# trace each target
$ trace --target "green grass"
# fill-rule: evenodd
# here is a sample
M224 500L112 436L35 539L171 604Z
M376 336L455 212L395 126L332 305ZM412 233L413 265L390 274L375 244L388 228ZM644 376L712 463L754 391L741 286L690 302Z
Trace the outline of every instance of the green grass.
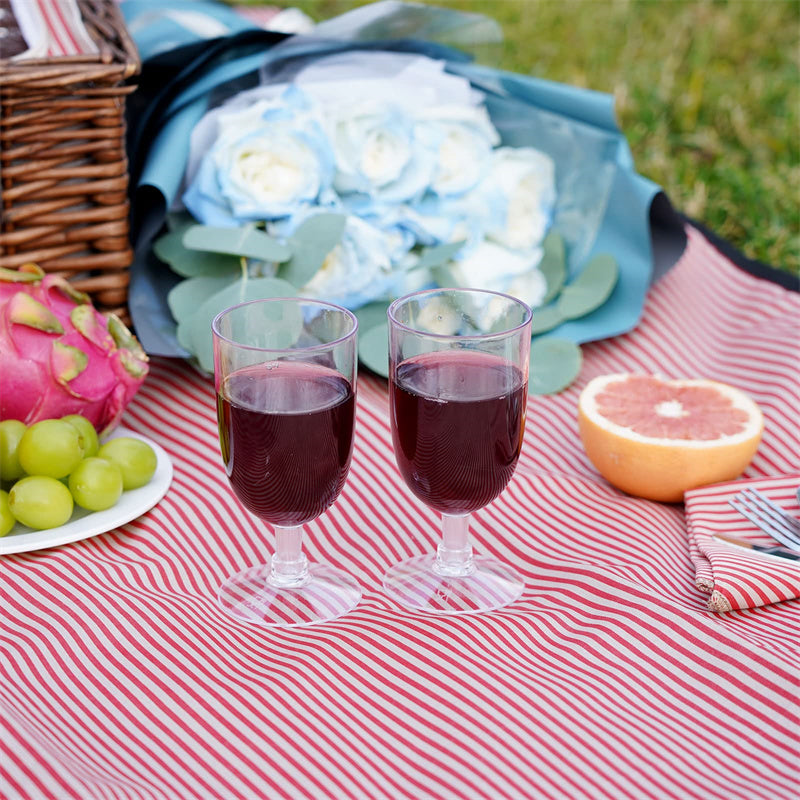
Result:
M434 4L487 14L499 22L505 35L503 45L483 52L481 61L491 66L614 94L619 124L633 151L637 170L663 187L677 209L705 223L748 255L800 275L800 0L489 0L439 0ZM318 21L364 4L359 0L292 0Z

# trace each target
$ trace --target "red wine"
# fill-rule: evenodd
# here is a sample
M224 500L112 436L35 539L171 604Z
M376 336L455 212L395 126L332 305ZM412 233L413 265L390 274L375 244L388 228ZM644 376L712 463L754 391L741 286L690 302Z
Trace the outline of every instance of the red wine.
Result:
M396 459L402 476L415 495L431 507L444 513L463 514L482 508L499 495L512 476L521 450L526 413L527 385L520 370L500 357L474 351L461 350L426 354L406 360L397 367L391 389L392 432Z
M316 518L337 499L349 471L353 440L355 400L351 384L335 370L313 364L281 361L247 367L230 374L220 388L217 405L221 451L228 476L235 493L248 510L269 523L285 526L298 525Z

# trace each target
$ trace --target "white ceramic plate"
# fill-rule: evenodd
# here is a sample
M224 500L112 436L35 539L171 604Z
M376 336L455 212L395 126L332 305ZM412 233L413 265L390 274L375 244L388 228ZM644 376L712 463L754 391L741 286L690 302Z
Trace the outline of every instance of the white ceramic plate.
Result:
M167 453L156 443L130 430L120 427L111 434L110 439L122 436L130 436L148 443L155 451L157 458L156 472L148 485L124 492L115 506L104 511L90 512L76 506L70 521L63 526L40 531L32 529L17 523L9 534L0 538L0 555L23 552L67 544L113 530L137 518L154 506L163 498L172 480L173 468Z

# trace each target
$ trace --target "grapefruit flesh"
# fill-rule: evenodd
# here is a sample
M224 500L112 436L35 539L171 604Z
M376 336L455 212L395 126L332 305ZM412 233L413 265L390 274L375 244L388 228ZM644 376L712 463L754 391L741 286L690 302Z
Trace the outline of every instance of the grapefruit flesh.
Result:
M685 490L738 477L750 462L757 449L763 429L763 417L759 408L746 394L729 385L704 379L665 380L653 375L616 374L597 377L586 386L579 399L578 418L580 435L590 461L608 481L629 494L665 502L681 502Z

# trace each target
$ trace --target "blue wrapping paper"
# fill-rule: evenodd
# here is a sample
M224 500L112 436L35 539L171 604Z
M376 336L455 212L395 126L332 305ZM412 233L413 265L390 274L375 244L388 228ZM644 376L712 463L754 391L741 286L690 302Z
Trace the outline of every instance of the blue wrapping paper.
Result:
M564 235L568 245L568 266L571 277L595 253L610 252L618 261L621 277L608 301L590 315L564 323L547 334L582 343L619 335L637 325L649 285L676 261L686 244L682 225L659 186L636 173L631 151L615 120L613 96L474 64L465 52L421 39L371 41L283 35L260 30L225 6L211 2L163 2L159 0L126 0L121 7L143 60L142 83L129 104L128 117L132 188L132 229L135 252L129 301L134 327L146 351L153 355L188 357L175 338L175 327L165 297L178 278L151 254L151 245L180 189L192 129L208 109L241 90L256 85L261 77L285 72L316 58L350 50L384 50L415 53L445 61L447 70L464 77L486 94L486 105L505 145L537 147L555 159L559 196L554 227Z

